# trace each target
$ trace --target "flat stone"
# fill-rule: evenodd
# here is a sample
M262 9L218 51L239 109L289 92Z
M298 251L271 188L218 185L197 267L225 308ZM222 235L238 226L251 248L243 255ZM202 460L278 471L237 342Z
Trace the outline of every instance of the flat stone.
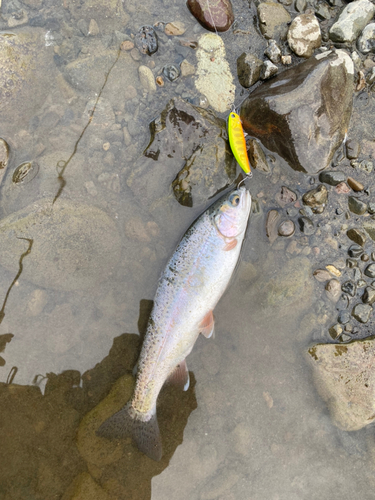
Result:
M355 319L361 323L367 323L370 317L370 315L373 309L369 304L362 304L360 303L355 306L354 307L352 311L352 315Z
M146 66L142 65L138 68L139 79L141 84L144 89L151 93L155 92L156 90L156 84L154 76L150 68Z
M341 429L347 431L359 430L373 422L375 417L375 372L372 365L375 354L375 341L371 340L355 341L345 345L329 344L315 344L307 350L307 357L312 367L315 385L320 395L329 407L331 417L335 425Z
M311 57L306 61L283 72L254 90L244 102L240 113L244 129L250 135L259 139L265 147L283 157L293 169L309 173L316 173L329 165L337 148L342 144L349 122L352 106L354 67L350 56L342 50L325 52Z
M363 202L359 199L351 195L348 199L348 206L350 211L358 215L363 215L367 210L367 204Z
M356 1L349 3L341 13L338 20L331 28L329 33L331 39L335 42L353 42L359 35L372 18L375 12L375 6L370 0L357 0Z
M321 45L321 35L320 26L318 20L313 13L307 13L305 14L300 14L294 18L289 28L287 37L290 48L299 56L308 58L312 55L313 51Z
M252 54L246 53L242 53L237 60L237 72L239 81L242 86L246 88L250 87L259 80L260 76L261 69L263 65L263 61L262 61Z
M347 180L348 185L350 186L353 191L358 192L363 191L364 187L363 184L351 177L348 177Z
M319 178L320 181L332 186L335 186L342 182L346 181L346 176L344 172L336 170L332 170L334 171L324 171L320 173Z
M369 264L366 268L364 272L365 275L371 278L375 278L375 264Z
M366 304L372 305L375 301L375 288L374 288L371 286L367 287L366 287L362 297L362 301Z
M228 30L234 21L233 9L230 0L187 0L187 6L193 15L203 27L212 32L218 31L219 32L224 32Z
M354 228L347 230L347 235L349 239L350 239L359 245L364 246L364 245L366 241L366 236L364 232L358 229Z
M287 35L288 28L288 24L291 20L291 17L288 11L280 4L272 2L262 2L257 7L260 26L261 31L266 39L278 39L285 40Z
M186 29L185 24L180 21L174 21L176 22L171 22L166 24L164 32L169 36L179 36L185 33Z
M364 29L362 33L357 42L357 46L359 51L364 54L371 52L375 52L375 23L369 23Z

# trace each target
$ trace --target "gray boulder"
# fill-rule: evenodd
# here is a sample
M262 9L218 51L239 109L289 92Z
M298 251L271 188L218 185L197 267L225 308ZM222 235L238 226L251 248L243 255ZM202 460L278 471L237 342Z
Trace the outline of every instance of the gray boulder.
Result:
M353 42L359 35L364 28L371 20L375 12L375 6L370 0L356 0L348 4L342 12L338 20L331 28L329 33L332 40L336 42Z

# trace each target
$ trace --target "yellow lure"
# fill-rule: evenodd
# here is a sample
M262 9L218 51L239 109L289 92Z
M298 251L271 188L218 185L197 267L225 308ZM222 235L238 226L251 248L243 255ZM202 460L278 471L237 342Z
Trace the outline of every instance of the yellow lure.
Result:
M228 133L230 146L234 156L240 166L247 175L249 175L251 171L248 157L247 152L246 143L244 135L243 129L239 115L234 112L230 112L228 120Z

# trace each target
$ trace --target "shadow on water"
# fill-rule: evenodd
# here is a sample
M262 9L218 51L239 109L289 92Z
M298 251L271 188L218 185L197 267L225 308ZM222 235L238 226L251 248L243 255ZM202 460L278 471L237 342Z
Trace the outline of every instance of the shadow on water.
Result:
M189 390L184 392L173 386L166 386L160 395L158 403L158 418L163 440L163 459L159 462L155 462L139 452L129 439L119 442L111 442L96 436L95 432L108 413L112 412L112 404L123 405L127 397L123 391L111 399L112 387L122 381L132 387L131 373L138 356L153 301L141 300L138 325L140 336L126 333L115 338L109 354L93 368L82 374L76 370L68 370L58 374L48 373L44 394L35 386L0 383L0 430L1 434L0 459L0 500L16 500L61 498L67 500L78 498L121 498L141 500L151 499L151 479L166 468L177 447L183 440L183 432L190 414L197 406L195 394L195 376L190 372L191 382ZM0 339L0 350L10 340L3 335Z

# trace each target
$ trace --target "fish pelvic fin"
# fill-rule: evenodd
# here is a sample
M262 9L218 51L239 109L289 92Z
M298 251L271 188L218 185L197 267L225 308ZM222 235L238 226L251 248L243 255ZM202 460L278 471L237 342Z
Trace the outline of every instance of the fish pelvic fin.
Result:
M187 367L186 360L184 360L180 363L179 363L169 376L167 382L175 385L181 387L184 391L188 390L190 383L189 371Z
M208 338L214 337L214 319L213 312L211 309L205 316L201 322L200 322L199 326L201 334Z
M131 406L131 402L129 402L119 411L105 421L98 429L97 435L108 439L120 439L131 436L140 451L155 461L160 461L162 454L162 444L155 408L151 415L145 415L138 412Z

